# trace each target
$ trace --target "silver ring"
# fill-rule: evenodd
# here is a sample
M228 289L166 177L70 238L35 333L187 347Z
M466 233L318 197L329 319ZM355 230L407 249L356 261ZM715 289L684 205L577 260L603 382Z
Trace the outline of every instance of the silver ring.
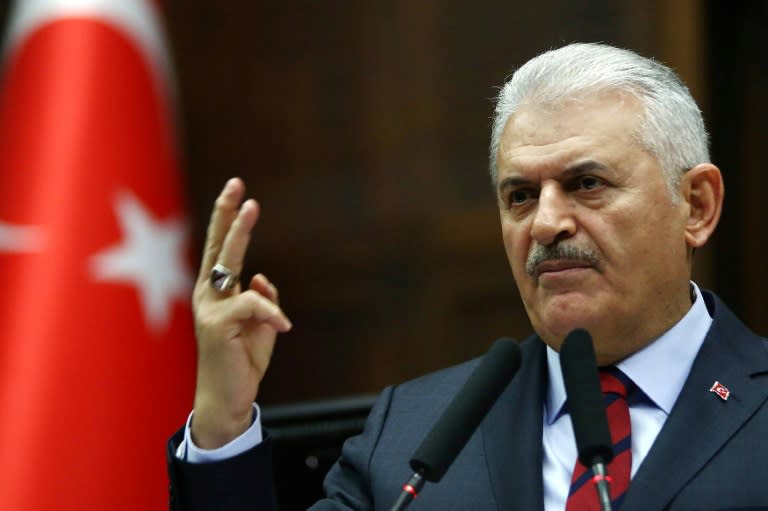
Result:
M234 272L225 266L219 263L215 264L210 273L209 280L211 286L216 290L221 292L230 290L236 286L239 280L239 275L234 273Z

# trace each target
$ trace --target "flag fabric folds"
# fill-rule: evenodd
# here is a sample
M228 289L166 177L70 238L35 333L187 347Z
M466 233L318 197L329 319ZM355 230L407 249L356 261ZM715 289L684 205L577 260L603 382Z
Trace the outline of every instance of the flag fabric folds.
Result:
M14 7L7 30L0 87L0 448L0 508L12 510L167 510L167 480L164 462L164 442L191 407L194 375L194 344L189 300L193 281L182 198L182 185L173 132L171 76L155 3L142 0L20 0Z

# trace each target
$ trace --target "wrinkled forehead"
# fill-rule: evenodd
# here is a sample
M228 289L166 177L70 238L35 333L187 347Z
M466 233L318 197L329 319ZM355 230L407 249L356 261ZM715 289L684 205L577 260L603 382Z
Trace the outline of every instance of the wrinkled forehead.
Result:
M533 87L522 93L516 105L515 110L525 107L553 111L568 107L572 105L597 103L630 104L637 105L642 111L644 94L641 89L625 84L596 83L590 86L584 86L569 90L565 90L558 87L543 86Z
M531 102L523 103L507 120L501 135L497 156L497 164L500 169L512 160L523 155L543 155L550 154L554 157L564 157L562 153L570 149L586 150L591 146L608 146L602 149L615 150L638 146L639 134L643 117L643 107L639 100L632 95L625 92L610 91L599 94L573 96L554 102L537 103Z

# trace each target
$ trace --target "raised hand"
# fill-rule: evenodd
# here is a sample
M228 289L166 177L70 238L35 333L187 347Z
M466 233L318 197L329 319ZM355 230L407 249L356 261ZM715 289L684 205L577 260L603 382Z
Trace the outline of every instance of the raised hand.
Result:
M250 279L247 289L242 290L239 277L252 230L259 217L259 205L253 198L242 202L246 188L240 179L232 178L227 183L216 201L207 232L206 244L199 275L194 289L193 302L198 350L198 367L193 419L191 429L193 440L198 447L209 449L219 447L238 436L250 426L252 418L252 405L270 361L277 333L290 330L291 324L278 305L278 292L274 285L262 274L257 274Z

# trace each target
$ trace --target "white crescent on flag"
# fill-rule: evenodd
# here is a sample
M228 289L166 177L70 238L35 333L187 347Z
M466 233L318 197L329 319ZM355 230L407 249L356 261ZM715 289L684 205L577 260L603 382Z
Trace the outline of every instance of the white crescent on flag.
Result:
M141 0L23 0L15 3L10 17L13 21L6 36L5 53L11 53L19 42L28 34L46 23L68 17L80 17L100 20L114 25L122 31L131 35L132 39L139 45L155 69L164 79L171 68L156 10L152 2Z

